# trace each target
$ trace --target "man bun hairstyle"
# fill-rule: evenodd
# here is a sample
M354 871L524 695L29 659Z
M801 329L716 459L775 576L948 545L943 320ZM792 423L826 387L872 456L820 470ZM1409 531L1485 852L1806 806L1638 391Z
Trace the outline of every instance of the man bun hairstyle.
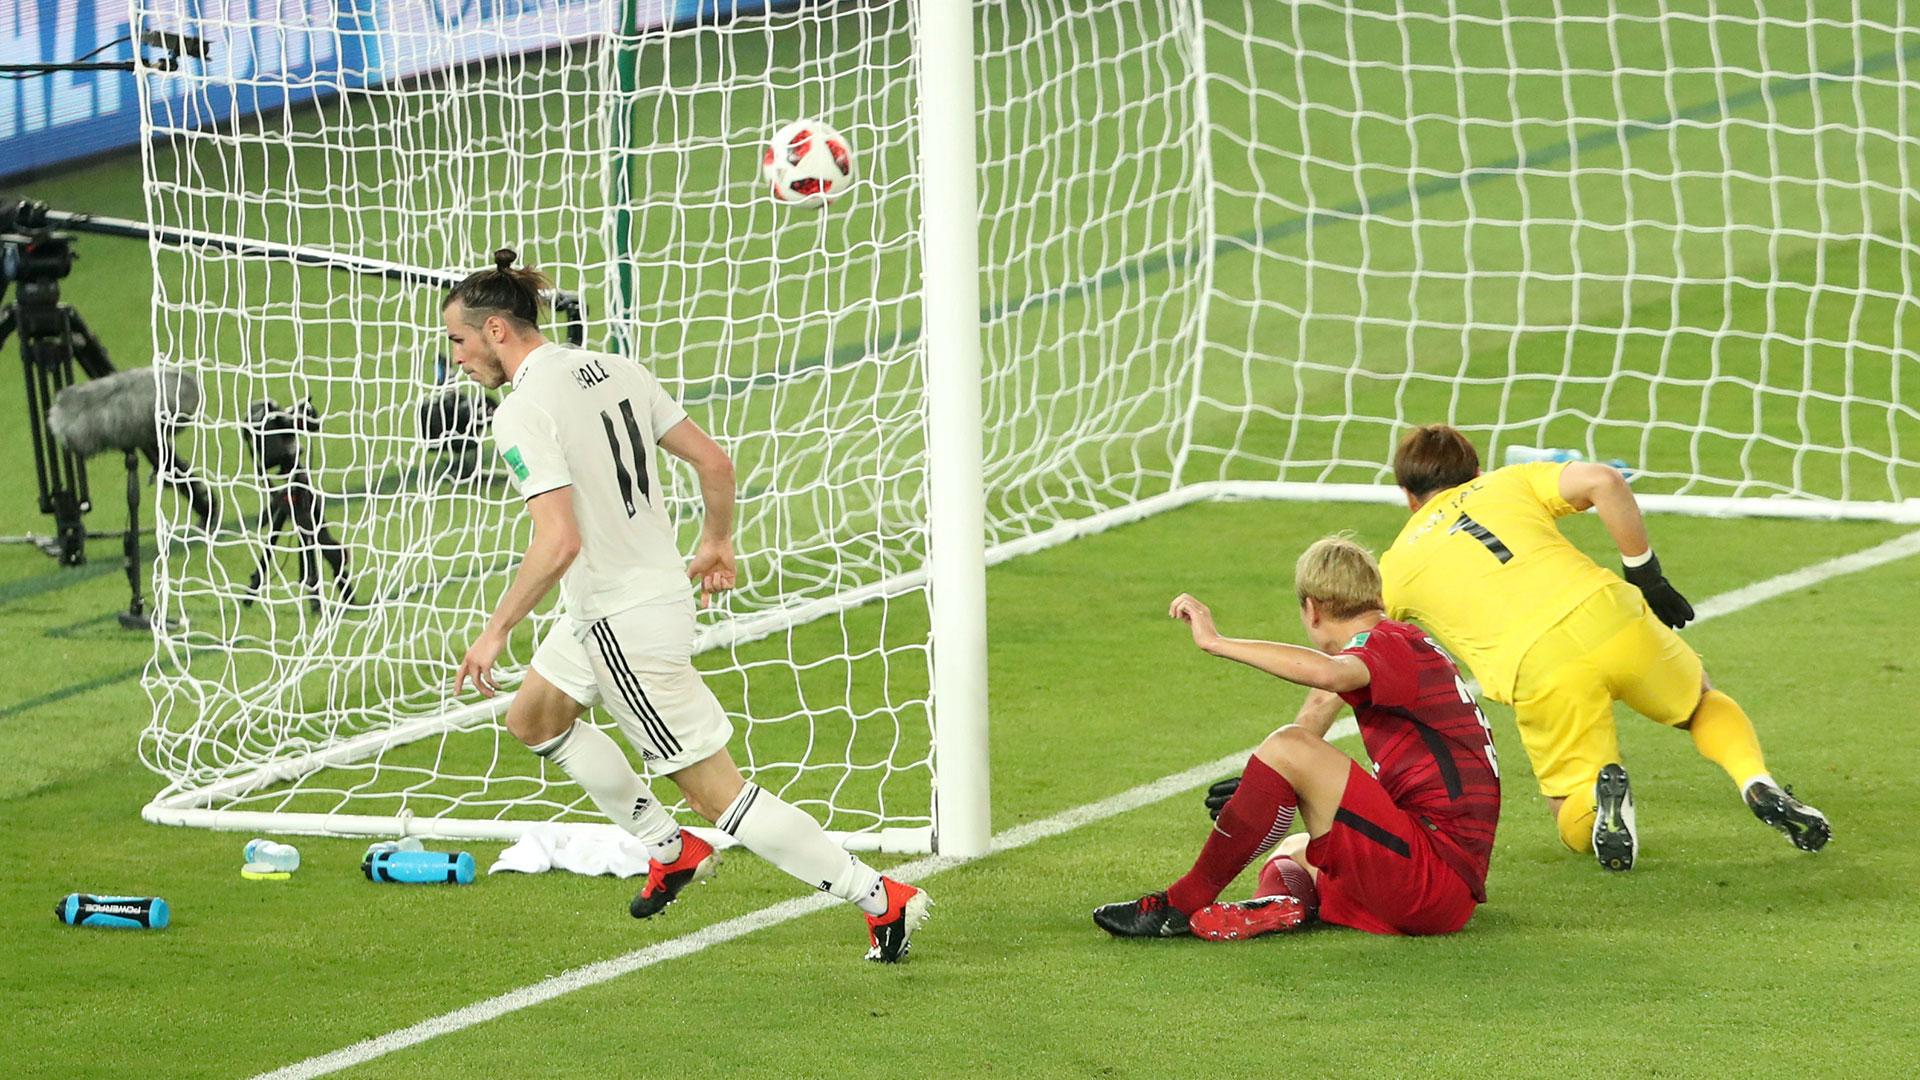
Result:
M457 303L463 307L464 321L476 328L495 316L505 319L518 330L536 329L548 306L544 292L553 288L553 283L547 275L530 267L513 267L518 255L512 248L501 248L493 253L495 268L470 274L451 289L442 305L443 311Z
M1473 444L1457 429L1445 424L1430 424L1414 428L1401 438L1395 454L1393 466L1397 485L1419 498L1466 483L1476 477L1480 470L1479 458Z
M1382 577L1374 557L1346 532L1316 540L1297 560L1295 572L1296 595L1303 607L1307 599L1313 599L1327 617L1338 620L1350 619L1374 611L1384 611Z

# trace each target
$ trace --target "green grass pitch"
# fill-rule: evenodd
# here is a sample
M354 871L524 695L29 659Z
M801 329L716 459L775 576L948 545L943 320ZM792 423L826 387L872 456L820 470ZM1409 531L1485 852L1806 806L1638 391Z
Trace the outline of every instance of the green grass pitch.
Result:
M1807 857L1750 817L1726 779L1681 736L1621 712L1644 832L1641 866L1615 878L1560 849L1505 709L1490 705L1508 795L1485 905L1461 935L1388 940L1335 928L1232 946L1107 940L1087 917L1094 905L1160 887L1186 868L1207 830L1198 790L926 879L938 908L904 967L863 964L864 929L849 909L815 914L350 1068L344 1078L1009 1076L1028 1077L1899 1077L1920 1073L1920 856L1915 853L1920 577L1911 558L1802 589L1686 631L1715 678L1754 715L1775 774L1835 820L1831 849ZM149 645L113 621L126 596L116 540L94 541L87 567L64 571L29 546L0 546L0 632L15 678L0 693L0 1031L0 1076L246 1078L802 894L797 884L745 854L656 924L626 917L630 880L497 876L458 890L371 886L356 871L364 841L299 838L305 866L289 883L245 883L237 873L243 835L147 826L138 815L161 781L139 763ZM1850 391L1913 403L1910 207L1895 190L1821 204L1829 230L1871 215L1880 234L1845 243L1791 228L1690 249L1736 284L1632 285L1621 232L1548 228L1463 255L1445 244L1467 214L1516 192L1496 168L1448 191L1389 186L1364 192L1374 217L1303 225L1288 205L1346 206L1360 196L1338 160L1309 171L1253 150L1215 160L1223 184L1251 194L1222 204L1220 282L1276 296L1314 288L1322 322L1215 304L1209 341L1296 340L1318 357L1362 350L1372 377L1255 365L1255 393L1278 411L1323 409L1445 411L1482 423L1499 402L1485 385L1456 397L1430 374L1513 379L1508 402L1542 419L1537 441L1645 457L1655 472L1739 471L1740 441L1634 429L1648 415L1706 415L1718 429L1850 439L1867 453L1794 455L1761 443L1749 465L1822 494L1913 494L1920 478L1871 456L1920 439L1909 418L1860 416L1829 400L1744 411L1731 399L1610 402L1612 423L1588 430L1603 389L1583 380L1620 364L1684 378L1714 369L1787 385L1800 374L1779 327L1817 337L1815 385L1841 388L1839 357L1863 358ZM1289 570L1302 545L1342 528L1378 549L1403 517L1380 507L1244 503L1192 507L990 571L993 821L998 830L1049 816L1252 745L1295 711L1298 690L1194 651L1164 605L1181 590L1211 601L1228 632L1299 641ZM1625 76L1619 99L1568 102L1583 117L1620 109L1619 132L1543 122L1526 127L1529 150L1558 147L1594 170L1683 162L1697 187L1743 146L1685 126L1647 133L1626 124L1682 114L1809 125L1775 167L1807 175L1832 126L1904 115L1910 90L1882 83L1835 91L1815 78L1766 87L1729 75L1674 81ZM1669 574L1695 601L1902 535L1895 525L1661 518L1651 524ZM88 236L66 288L124 367L147 362L152 279L145 245ZM1339 461L1286 477L1373 480L1382 432L1205 412L1199 431L1256 458ZM1645 23L1506 41L1479 22L1404 43L1411 63L1505 64L1509 49L1593 70L1647 47ZM1751 55L1681 25L1674 49L1703 63L1817 72L1858 60L1884 75L1907 70L1907 37L1863 38L1838 22L1820 32L1818 55ZM1417 141L1427 163L1448 123L1313 114L1317 145L1396 168ZM49 531L35 509L19 379L2 379L0 534ZM24 187L64 209L142 217L138 162L116 159ZM61 926L48 909L70 890L165 896L175 925L155 934ZM1584 193L1581 214L1655 213L1680 187L1618 178ZM1521 302L1532 320L1627 327L1625 351L1581 331L1458 332L1463 321L1517 322ZM1757 223L1776 212L1766 185L1741 179L1708 193L1726 219ZM1606 286L1541 285L1524 296L1496 273L1525 249L1537 268L1578 269ZM1459 142L1459 173L1513 159L1512 141L1489 127ZM95 529L120 525L118 461L92 462ZM1300 5L1302 36L1338 53L1348 30L1328 9ZM1349 320L1340 299L1365 288L1380 319L1418 318L1412 336ZM1829 175L1886 174L1890 146L1822 158ZM1452 275L1410 299L1387 288L1415 259ZM1459 107L1503 116L1496 85L1468 80ZM1248 477L1260 466L1201 455L1198 473ZM1567 529L1591 553L1607 550L1597 521L1574 518ZM1453 81L1429 71L1408 98L1427 108ZM837 652L837 633L819 627L794 640ZM1043 238L1049 259L1074 259L1073 237ZM1047 314L1069 324L1088 310L1071 298ZM1571 205L1537 205L1540 218L1573 222ZM1302 270L1306 254L1354 273ZM1279 4L1266 31L1293 32ZM499 845L470 845L485 866Z
M1393 941L1335 928L1234 946L1110 941L1089 922L1092 906L1162 885L1183 870L1207 830L1197 791L927 880L939 907L907 966L885 971L859 961L863 929L850 910L817 914L351 1069L352 1077L545 1075L834 1076L851 1067L946 1075L1199 1077L1277 1068L1336 1075L1562 1076L1601 1061L1615 1075L1723 1077L1764 1062L1763 1074L1846 1077L1907 1074L1920 1060L1912 1025L1920 864L1906 836L1920 809L1908 768L1920 746L1908 720L1917 671L1903 613L1918 599L1909 560L1798 592L1688 632L1721 683L1754 712L1776 772L1835 818L1837 839L1825 854L1807 857L1747 815L1728 782L1675 734L1625 716L1621 737L1641 794L1644 861L1630 876L1610 877L1562 850L1537 802L1506 709L1490 707L1509 794L1490 880L1491 901L1460 936ZM146 700L129 676L141 650L99 617L122 599L110 575L31 594L52 572L38 554L11 550L2 618L28 675L3 709L4 803L11 856L0 869L0 950L10 1075L244 1077L383 1033L558 973L797 895L793 882L745 855L658 924L636 924L623 909L634 884L607 879L491 877L465 889L379 888L358 877L359 841L300 839L305 866L287 884L244 883L236 873L241 835L149 827L136 816L155 785L133 756ZM1390 538L1397 516L1378 508L1244 505L1187 510L996 569L990 578L996 827L1047 816L1246 746L1291 715L1299 694L1259 674L1206 660L1162 614L1174 591L1212 596L1232 631L1300 640L1288 593L1289 555L1324 531L1349 526L1374 545ZM1889 538L1896 527L1661 518L1653 526L1674 577L1697 599ZM95 932L60 926L48 908L71 889L166 895L176 923L161 934ZM1575 535L1596 552L1604 538L1584 519Z

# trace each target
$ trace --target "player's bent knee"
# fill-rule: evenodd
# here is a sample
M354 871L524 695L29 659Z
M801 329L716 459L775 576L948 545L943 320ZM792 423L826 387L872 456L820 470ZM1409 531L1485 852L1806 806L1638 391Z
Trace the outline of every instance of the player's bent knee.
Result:
M556 723L552 717L542 716L530 708L525 715L516 717L511 711L503 724L525 746L534 747L550 741L569 729L572 721Z
M1325 745L1324 741L1299 725L1287 725L1271 733L1255 751L1256 756L1276 771L1286 775L1290 769L1298 768L1305 756L1311 754L1315 744Z
M530 671L506 713L503 724L514 737L529 747L541 745L566 732L585 708L534 672Z
M1587 853L1593 850L1592 833L1597 810L1586 800L1561 799L1555 805L1556 830L1564 845L1571 851L1577 853Z

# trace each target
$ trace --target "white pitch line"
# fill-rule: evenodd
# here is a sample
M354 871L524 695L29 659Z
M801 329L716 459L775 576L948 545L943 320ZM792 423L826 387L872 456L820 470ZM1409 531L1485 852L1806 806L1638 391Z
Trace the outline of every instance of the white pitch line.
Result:
M1784 573L1763 581L1708 598L1696 607L1696 622L1732 613L1831 578L1876 567L1920 552L1920 531L1905 534L1871 548Z
M783 902L603 961L578 968L357 1044L258 1075L254 1080L312 1080L582 989L843 903L834 897L818 893ZM1000 832L991 841L990 854L1013 850L1168 798L1239 768L1252 750L1242 750L1089 804ZM1913 532L1862 551L1791 571L1708 599L1696 606L1696 623L1723 616L1828 579L1876 567L1920 552L1920 532ZM888 875L908 882L974 861L947 856L932 856L890 868ZM1343 718L1328 732L1332 739L1358 734L1352 718Z
M614 958L576 968L544 980L360 1043L259 1075L255 1080L311 1080L599 983L828 908L845 903L826 894L815 893L739 916ZM990 853L1012 850L1159 801L1241 768L1251 750L1244 750L1064 812L1002 831L991 840ZM919 879L974 860L948 856L929 856L887 870L888 875L906 881Z

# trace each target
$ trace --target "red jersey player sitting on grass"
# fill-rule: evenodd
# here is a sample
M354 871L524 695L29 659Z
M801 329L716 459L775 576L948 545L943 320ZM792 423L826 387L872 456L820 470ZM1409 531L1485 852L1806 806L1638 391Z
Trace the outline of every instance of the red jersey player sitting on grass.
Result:
M1231 940L1299 926L1313 918L1383 934L1431 934L1458 931L1485 897L1484 884L1501 798L1490 729L1452 661L1420 628L1385 619L1378 566L1366 550L1342 536L1313 543L1296 564L1295 582L1303 622L1316 649L1220 636L1207 607L1184 593L1172 603L1170 615L1189 623L1195 643L1203 649L1313 689L1294 724L1276 730L1258 747L1241 777L1214 785L1207 802L1217 819L1192 870L1164 891L1096 909L1095 924L1117 936L1169 937L1190 933L1212 940ZM1260 876L1258 898L1240 903L1215 902L1224 887L1289 832L1297 810L1307 832L1290 838ZM1377 777L1324 739L1342 702L1352 705Z

